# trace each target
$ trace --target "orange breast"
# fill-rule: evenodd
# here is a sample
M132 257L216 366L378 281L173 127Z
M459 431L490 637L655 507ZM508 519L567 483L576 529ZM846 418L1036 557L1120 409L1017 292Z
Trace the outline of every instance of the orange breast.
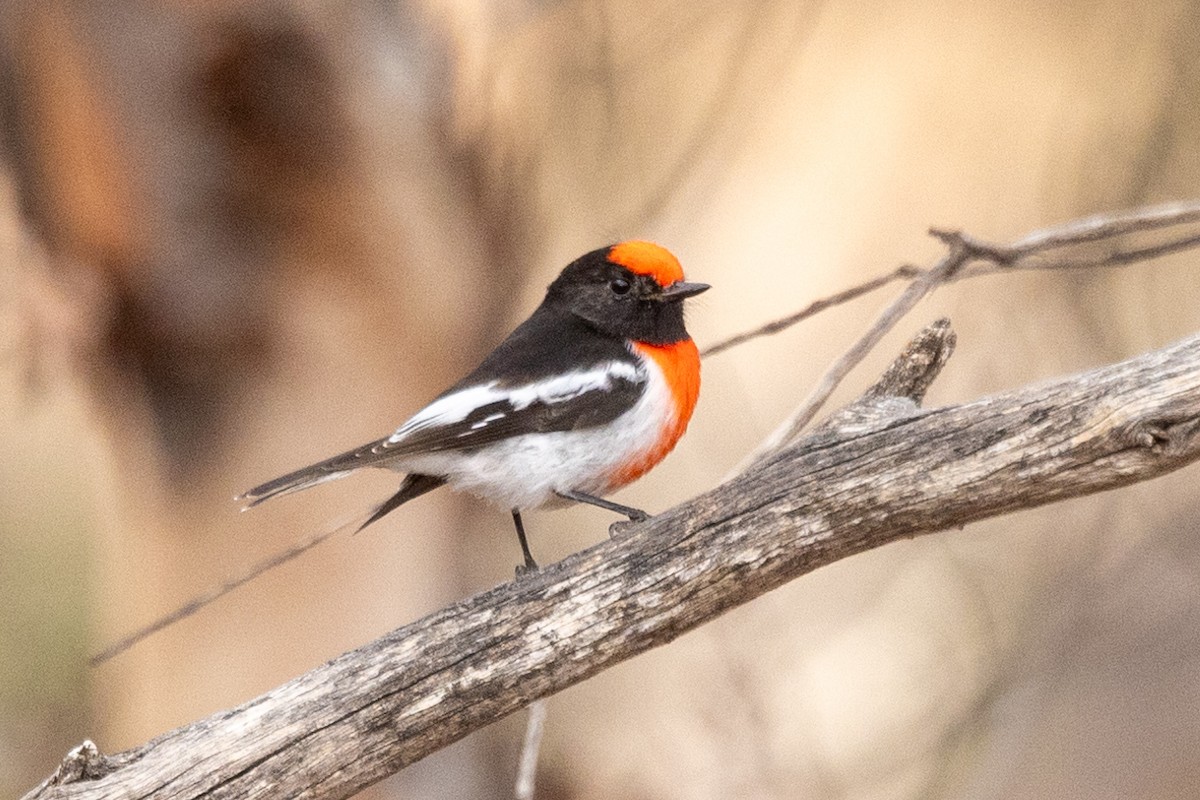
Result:
M612 475L609 491L619 488L637 479L656 465L670 452L686 430L697 401L700 387L700 360L697 347L691 339L666 345L654 345L636 342L632 344L632 349L658 366L670 390L675 412L664 420L657 441L639 456L624 465Z

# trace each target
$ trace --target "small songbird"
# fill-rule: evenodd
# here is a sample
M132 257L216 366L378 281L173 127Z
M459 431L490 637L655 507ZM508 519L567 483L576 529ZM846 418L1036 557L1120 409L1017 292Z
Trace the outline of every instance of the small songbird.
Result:
M710 288L707 284L686 282L678 259L662 246L634 240L595 250L570 263L549 287L542 304L470 373L427 405L387 437L259 485L238 498L249 508L273 497L305 489L367 466L407 473L397 492L376 508L359 530L412 499L445 484L510 508L527 569L536 569L521 519L521 510L578 502L589 503L641 521L646 513L601 498L644 475L671 451L688 426L700 389L700 361L697 348L684 327L683 301Z

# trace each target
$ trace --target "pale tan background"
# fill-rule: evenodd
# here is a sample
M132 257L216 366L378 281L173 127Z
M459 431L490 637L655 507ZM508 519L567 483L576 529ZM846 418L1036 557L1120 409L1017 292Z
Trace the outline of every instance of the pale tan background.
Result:
M518 557L507 514L442 492L418 500L363 536L339 538L95 671L86 655L268 554L368 506L396 484L388 475L364 476L238 515L231 496L263 479L386 433L477 359L536 304L545 285L570 257L622 237L651 237L675 249L692 277L715 285L694 307L688 324L701 346L897 265L936 256L927 225L959 226L997 240L1086 213L1200 194L1200 3L776 2L89 2L14 0L1 4L0 361L0 796L24 791L85 735L112 751L248 698L368 639L508 577ZM1194 468L1154 483L885 548L823 570L551 700L539 795L546 798L1194 798L1200 781L1200 544ZM943 312L953 317L961 343L929 402L953 402L1132 355L1196 329L1200 255L1186 254L1123 272L991 278L952 288L920 308L840 393L861 390L912 331ZM664 466L616 499L659 511L713 484L786 414L886 299L876 295L784 334L710 359L692 431ZM522 717L476 735L369 791L371 798L510 797ZM529 515L535 552L546 562L603 538L609 516L586 509Z

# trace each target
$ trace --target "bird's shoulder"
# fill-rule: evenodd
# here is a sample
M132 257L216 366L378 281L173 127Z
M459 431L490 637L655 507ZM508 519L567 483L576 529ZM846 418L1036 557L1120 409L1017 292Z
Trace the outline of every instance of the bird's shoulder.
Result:
M636 365L638 361L623 339L601 333L568 311L551 305L543 305L487 355L476 368L443 394L450 394L464 387L495 382L501 386L525 385L575 372L585 372L600 366L616 362Z
M597 332L581 320L557 310L542 308L516 329L481 362L479 366L408 420L390 437L373 448L378 456L476 448L518 435L586 429L610 422L631 408L643 394L648 378L642 359L628 348L623 340Z

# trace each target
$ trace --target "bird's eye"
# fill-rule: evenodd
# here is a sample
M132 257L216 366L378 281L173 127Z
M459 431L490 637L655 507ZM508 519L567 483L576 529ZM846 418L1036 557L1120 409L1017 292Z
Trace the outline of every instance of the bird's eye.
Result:
M627 294L631 288L631 284L626 280L622 278L615 278L610 283L610 287L614 294L621 295Z

